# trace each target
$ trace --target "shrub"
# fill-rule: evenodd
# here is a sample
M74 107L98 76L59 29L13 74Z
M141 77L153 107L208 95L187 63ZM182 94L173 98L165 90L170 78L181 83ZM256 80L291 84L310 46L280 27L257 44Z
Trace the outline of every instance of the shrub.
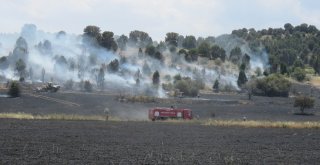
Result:
M303 81L306 77L306 72L304 71L305 70L299 67L297 67L294 69L294 73L293 71L292 76L298 81Z
M303 115L304 113L304 109L309 108L310 108L314 107L314 103L315 101L312 97L304 96L298 96L300 97L296 97L294 103L294 107L300 107L300 110Z
M160 75L158 71L155 71L152 78L152 81L154 85L159 85L160 81Z
M220 91L219 90L219 81L216 79L213 86L213 90L216 92Z
M13 81L10 85L8 93L9 96L14 97L19 97L20 95L20 90L19 83L15 81Z
M163 89L169 91L174 89L173 84L171 83L166 83L168 84L164 83L163 82L162 87Z
M195 81L193 81L190 79L183 79L181 80L177 80L174 85L177 90L178 88L180 92L183 92L183 95L194 97L198 95L199 91L199 90L198 86L197 86Z
M90 81L89 80L85 80L87 81L84 81L84 90L87 92L92 92L92 85Z
M240 87L248 81L248 80L244 71L244 69L241 69L239 73L238 79L237 82L238 86Z
M279 96L284 97L288 97L290 88L291 87L291 83L281 75L279 74L273 74L266 77L259 79L256 80L255 86L253 90L253 94L258 95L268 96L270 97Z
M226 92L233 92L237 91L237 90L234 85L230 84L232 83L228 83L226 84L225 84L221 90L221 91Z
M119 68L119 63L118 59L115 59L109 63L108 66L108 71L110 72L114 72L112 73L117 72L118 72Z

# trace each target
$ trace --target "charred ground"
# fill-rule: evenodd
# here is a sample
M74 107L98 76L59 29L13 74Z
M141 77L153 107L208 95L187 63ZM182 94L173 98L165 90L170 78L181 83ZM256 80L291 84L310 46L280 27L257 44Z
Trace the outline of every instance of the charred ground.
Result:
M185 123L155 122L147 121L147 110L152 107L159 106L159 107L172 105L189 108L201 119L230 119L241 120L244 115L251 120L292 121L319 121L319 91L307 85L297 84L293 86L297 93L309 93L312 88L316 102L315 108L309 110L316 115L310 116L293 115L299 109L293 108L293 98L265 97L254 97L249 101L246 94L201 94L200 98L185 98L155 99L148 103L127 101L119 101L119 95L116 91L98 92L91 93L62 91L55 93L35 93L25 87L20 98L0 98L0 113L13 112L21 112L41 115L52 114L104 115L105 108L110 109L110 115L117 117L125 121L75 121L53 120L30 120L0 119L0 156L0 164L133 164L263 164L313 164L319 161L319 151L320 133L318 129L257 128L227 127L204 126L197 123Z

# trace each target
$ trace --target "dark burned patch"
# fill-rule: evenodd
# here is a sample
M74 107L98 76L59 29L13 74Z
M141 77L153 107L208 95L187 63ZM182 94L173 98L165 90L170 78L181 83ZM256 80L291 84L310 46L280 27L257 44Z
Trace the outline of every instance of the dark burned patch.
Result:
M308 116L314 116L316 114L312 113L305 113L297 112L299 113L294 113L294 115Z

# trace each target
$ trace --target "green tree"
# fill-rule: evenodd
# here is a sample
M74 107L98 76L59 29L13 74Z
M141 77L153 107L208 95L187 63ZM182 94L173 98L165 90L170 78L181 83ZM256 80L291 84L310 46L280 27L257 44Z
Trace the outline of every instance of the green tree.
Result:
M249 67L250 65L250 61L251 57L247 54L245 53L243 57L242 58L242 63Z
M84 81L84 88L86 92L92 92L92 85L90 81L89 80L85 80L87 81Z
M147 63L148 62L145 62L142 69L143 74L148 75L152 74L151 73L151 69Z
M178 52L179 55L184 55L188 54L187 50L185 49L180 49Z
M4 70L8 68L9 66L9 61L7 57L5 56L4 56L0 58L0 69L3 69Z
M184 78L180 80L177 80L174 84L175 89L178 89L180 93L181 91L183 94L184 95L193 97L197 96L199 92L199 88L197 86L195 81L193 81L189 78Z
M134 30L135 31L131 31L129 35L129 43L133 46L140 47L138 48L143 48L147 46L148 45L152 44L152 39L149 35L148 33L142 31Z
M142 58L143 57L143 53L142 48L139 48L138 53L138 57Z
M154 56L156 52L156 48L152 45L148 45L145 50L145 53L151 57L155 57Z
M56 35L57 40L58 39L61 39L65 38L66 34L66 32L64 31L59 31Z
M300 107L300 110L302 114L305 114L304 110L309 108L313 108L314 106L314 102L316 101L312 98L307 96L298 96L297 98L296 96L294 103L294 107Z
M160 42L157 46L158 47L156 47L158 51L163 52L167 49L165 42L161 41Z
M204 57L211 58L210 51L210 47L209 43L205 42L202 42L198 47L198 53Z
M178 45L178 38L179 34L174 32L170 32L166 34L165 41L169 47L177 47Z
M185 36L179 35L177 41L178 47L182 48L184 46L182 46L185 38L183 37Z
M26 66L25 62L21 59L20 59L16 62L15 69L18 73L20 77L20 78L24 78L26 73Z
M297 58L294 63L293 66L296 67L304 68L304 64L302 60L298 58Z
M312 63L312 66L315 71L315 73L316 73L320 74L320 57L319 56L315 56L314 54L313 58L314 56L314 59Z
M28 58L29 51L28 50L28 45L26 41L23 37L19 37L16 42L15 48L14 49L11 55L9 55L9 56L12 62L13 61L18 61L19 59L23 59L21 60L26 61Z
M9 89L8 94L10 97L19 97L20 95L20 90L19 83L16 81L12 81L14 82L11 82Z
M236 64L239 63L240 59L242 55L242 52L240 48L239 47L235 47L235 48L231 50L229 60L234 63Z
M219 90L219 83L218 79L216 79L213 86L213 90L216 92L220 91Z
M293 32L294 27L289 23L287 23L284 25L285 31L286 31L290 33L291 35Z
M101 34L100 31L101 31L99 27L91 25L90 25L86 27L85 26L83 37L83 42L89 45L98 45L99 42L101 38Z
M182 80L182 78L180 74L176 74L174 77L174 83L177 81Z
M211 48L211 59L215 60L215 59L219 58L224 62L226 57L226 53L225 50L217 45L213 45Z
M115 59L111 61L108 66L108 71L111 72L118 72L119 68L119 63L118 59Z
M256 82L256 86L253 94L266 96L273 97L277 96L284 97L288 97L291 84L289 80L288 80L283 76L279 74L272 74L268 76L260 79L257 79Z
M128 37L124 35L122 35L116 40L117 42L117 44L121 50L125 50L126 48L127 43L128 41Z
M262 71L260 67L257 67L255 71L256 76L258 77L262 76Z
M195 49L190 49L188 52L189 57L190 55L191 61L197 61L198 59L198 49L194 48Z
M306 77L306 72L304 71L305 70L299 67L295 67L297 68L294 68L294 73L293 71L292 75L295 79L299 81L303 81Z
M118 46L113 37L114 35L114 33L109 31L106 31L102 33L102 36L100 41L100 45L108 50L116 51L118 48Z
M154 58L160 61L161 62L165 61L164 60L164 58L162 54L160 53L162 52L157 51L154 56Z
M182 44L183 47L187 49L197 48L196 47L196 38L194 36L190 35L191 36L186 36Z
M158 71L155 71L152 78L152 81L154 85L159 85L160 83L160 75Z
M283 75L288 74L288 72L287 65L285 63L281 63L280 66L280 73Z
M247 78L244 70L240 70L237 82L238 86L240 87L248 81L248 79Z

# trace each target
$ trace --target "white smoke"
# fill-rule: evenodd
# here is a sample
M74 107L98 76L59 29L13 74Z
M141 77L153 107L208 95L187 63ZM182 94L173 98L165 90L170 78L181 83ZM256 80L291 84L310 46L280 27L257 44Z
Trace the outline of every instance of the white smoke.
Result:
M34 81L41 81L42 68L45 70L45 80L50 81L52 80L58 83L63 83L71 79L75 82L79 82L82 80L89 80L94 84L96 83L98 71L101 66L109 64L112 60L117 59L120 61L121 57L125 57L128 61L120 65L119 72L113 73L106 71L104 79L106 84L118 88L131 89L137 86L135 73L139 70L141 74L139 78L140 84L138 91L144 91L152 85L152 75L147 75L143 73L143 66L146 62L150 67L152 73L157 70L160 72L161 83L166 82L165 76L169 76L173 79L175 75L179 74L183 77L190 77L196 79L195 75L200 75L204 81L208 86L212 86L215 79L219 79L221 84L230 84L235 87L237 87L238 68L228 63L220 65L216 65L208 61L193 63L186 62L183 56L176 53L171 53L168 49L162 53L165 60L162 62L146 55L143 57L138 57L138 48L129 47L124 51L113 53L103 48L91 47L85 47L82 42L82 35L68 34L58 37L58 33L47 33L37 29L36 25L25 25L20 34L0 34L0 57L9 55L15 47L15 42L20 36L24 37L28 45L28 52L27 71L32 67L33 73ZM268 56L262 48L259 54L255 54L249 48L247 43L243 40L230 35L217 37L216 43L225 49L228 55L234 47L239 46L243 52L248 54L251 58L251 69L259 68L263 69L267 64ZM19 79L14 71L14 64L10 64L9 68L0 71L0 74L8 79ZM60 65L56 64L57 58L63 56L68 63L68 66ZM166 97L165 91L160 87L155 90L156 95L160 97ZM43 47L44 43L49 41L51 50L40 51ZM70 70L70 61L74 62L74 68ZM92 57L96 58L93 63L89 59ZM78 70L84 70L81 74ZM136 93L132 90L131 93Z

